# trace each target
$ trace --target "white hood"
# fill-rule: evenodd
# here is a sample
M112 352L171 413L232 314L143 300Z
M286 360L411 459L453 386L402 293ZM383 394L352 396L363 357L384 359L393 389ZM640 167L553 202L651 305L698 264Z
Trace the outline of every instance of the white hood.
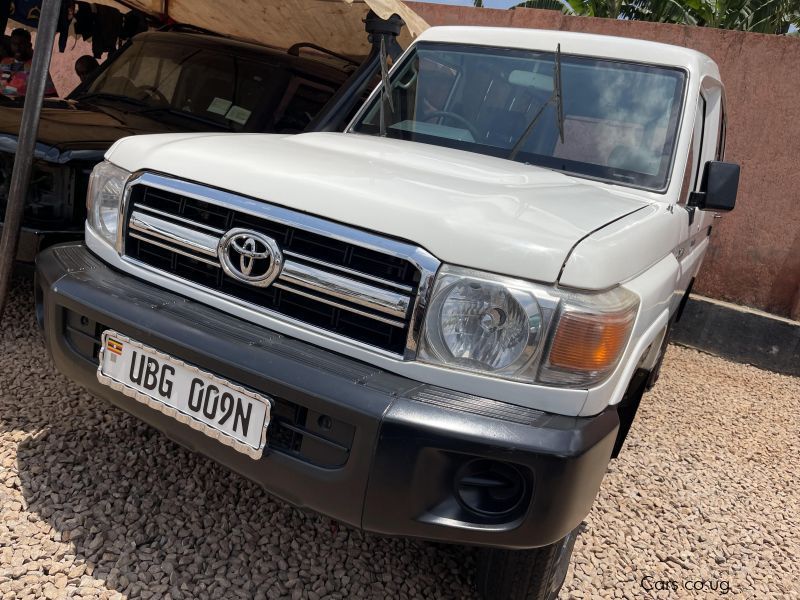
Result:
M420 245L443 262L544 282L555 282L569 253L581 239L609 223L646 206L648 201L606 186L529 165L431 145L354 134L316 133L291 136L255 134L177 134L138 136L121 140L106 155L113 163L129 171L150 170L220 188Z

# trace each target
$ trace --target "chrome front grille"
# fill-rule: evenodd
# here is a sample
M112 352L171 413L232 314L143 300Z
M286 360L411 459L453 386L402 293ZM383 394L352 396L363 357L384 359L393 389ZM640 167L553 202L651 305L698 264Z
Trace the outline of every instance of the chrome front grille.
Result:
M125 258L216 292L228 300L234 300L276 316L406 358L413 358L425 302L439 263L425 251L414 246L256 200L192 183L146 173L135 178L127 187L123 212L127 223L123 236ZM275 242L280 254L280 269L275 279L263 287L235 278L222 263L221 240L232 230L254 232Z

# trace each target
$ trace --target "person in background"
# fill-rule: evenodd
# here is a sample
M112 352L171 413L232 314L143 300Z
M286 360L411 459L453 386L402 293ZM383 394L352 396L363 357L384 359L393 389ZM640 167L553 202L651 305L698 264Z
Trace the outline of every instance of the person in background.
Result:
M82 83L88 80L99 67L100 66L96 58L90 55L84 55L76 60L74 67L76 73Z
M33 54L33 49L30 32L21 28L12 31L10 42L12 56L3 58L0 62L0 83L2 87L2 94L14 98L24 97L27 89L28 78L30 73ZM52 79L48 73L45 96L52 97L57 95Z
M10 37L6 35L2 35L0 38L0 60L10 57L13 57L13 53L11 49L11 44Z
M31 60L33 52L32 39L31 32L22 28L17 28L12 31L10 38L11 49L14 57L21 61L26 60Z

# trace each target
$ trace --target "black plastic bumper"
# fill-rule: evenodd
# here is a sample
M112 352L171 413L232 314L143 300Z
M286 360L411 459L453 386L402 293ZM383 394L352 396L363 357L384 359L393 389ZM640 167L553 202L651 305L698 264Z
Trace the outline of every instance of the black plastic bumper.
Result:
M564 417L453 392L404 378L251 324L113 270L97 259L81 244L68 244L44 250L37 261L37 308L50 352L60 370L95 393L148 423L182 445L209 456L257 482L278 497L370 531L451 542L513 548L537 547L558 540L579 523L590 509L607 466L619 421L614 409L591 418ZM107 327L276 399L263 458L255 461L136 401L98 383L96 372L100 333ZM488 488L506 511L475 511Z
M42 249L55 244L82 239L83 235L83 228L78 228L71 230L53 229L53 230L38 228L26 227L22 227L18 244L16 260L19 262L33 264L38 254ZM4 227L4 223L0 221L0 236Z

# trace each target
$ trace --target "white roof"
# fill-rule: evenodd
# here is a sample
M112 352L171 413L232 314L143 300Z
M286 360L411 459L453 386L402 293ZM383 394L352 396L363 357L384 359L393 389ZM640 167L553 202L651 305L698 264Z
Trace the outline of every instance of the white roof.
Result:
M690 72L713 76L719 80L718 66L706 55L684 47L630 38L561 31L513 28L456 26L430 27L418 37L416 41L431 41L459 43L547 51L555 51L557 44L561 43L561 52L565 54L583 55L687 68Z

